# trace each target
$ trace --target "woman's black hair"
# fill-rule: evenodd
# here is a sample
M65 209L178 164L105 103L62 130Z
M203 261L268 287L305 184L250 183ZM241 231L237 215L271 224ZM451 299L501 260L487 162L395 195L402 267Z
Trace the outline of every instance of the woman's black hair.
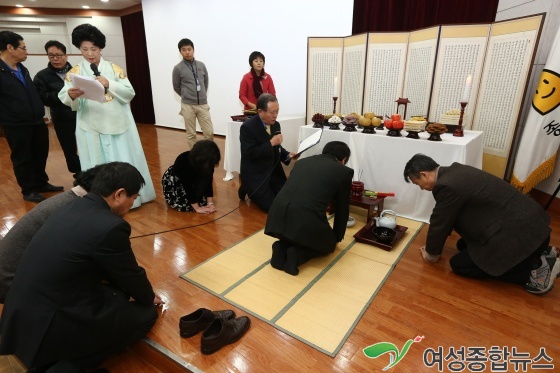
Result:
M254 51L250 54L249 59L249 64L252 68L252 63L255 59L260 58L263 60L263 65L265 62L265 57L261 52L257 51Z
M220 151L218 147L214 141L210 140L201 140L197 141L189 153L189 160L192 166L203 171L208 172L213 170L215 166L219 164L221 157Z
M90 24L83 24L74 28L72 32L72 43L75 47L80 48L83 41L88 41L92 43L101 49L105 48L106 42L106 38L104 34L96 27Z

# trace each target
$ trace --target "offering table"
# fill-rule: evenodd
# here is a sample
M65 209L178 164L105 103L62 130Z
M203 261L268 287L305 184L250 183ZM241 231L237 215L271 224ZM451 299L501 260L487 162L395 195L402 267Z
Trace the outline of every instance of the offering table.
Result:
M320 143L301 154L301 158L321 153L325 144L331 141L341 141L347 143L351 150L351 155L347 166L354 169L354 180L361 174L361 180L365 185L365 189L380 192L394 192L396 197L386 197L383 208L393 210L400 216L425 222L429 222L429 218L435 203L431 192L422 190L414 184L405 182L403 174L405 165L412 156L418 153L422 153L431 157L442 166L450 166L454 161L481 169L483 154L483 132L464 130L464 137L455 137L450 134L441 134L442 142L427 141L429 134L423 132L419 134L420 139L412 139L404 137L392 137L386 136L387 130L376 130L377 134L363 134L360 130L353 132L347 132L340 130L332 130L324 128ZM317 131L321 130L308 125L300 128L299 137L300 141Z

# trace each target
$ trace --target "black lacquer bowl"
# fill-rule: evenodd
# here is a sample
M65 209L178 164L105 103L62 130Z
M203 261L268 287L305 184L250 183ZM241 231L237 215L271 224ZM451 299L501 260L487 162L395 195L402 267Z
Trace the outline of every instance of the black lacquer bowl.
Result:
M372 230L373 235L376 239L381 242L386 243L390 242L394 239L396 235L396 231L392 229L385 227L377 227Z

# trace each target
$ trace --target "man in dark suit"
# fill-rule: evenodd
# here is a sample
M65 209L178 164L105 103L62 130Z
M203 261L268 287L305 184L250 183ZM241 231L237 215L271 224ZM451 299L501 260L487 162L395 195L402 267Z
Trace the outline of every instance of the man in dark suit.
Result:
M44 106L32 81L28 71L21 62L26 61L28 53L25 43L20 35L10 31L0 31L0 125L4 126L4 132L11 151L11 159L15 176L25 201L40 202L46 198L39 193L62 191L63 186L54 186L48 183L49 178L45 170L49 148L48 129L43 119L44 113Z
M71 64L67 61L66 47L58 41L54 40L50 40L45 44L45 48L49 61L47 67L36 74L33 81L44 105L50 107L50 112L56 133L65 157L68 170L74 174L74 179L81 170L79 158L77 152L77 147L75 135L76 127L76 112L66 105L62 103L58 97L58 93L64 86L64 79L68 71L72 68Z
M454 162L450 167L441 167L431 158L422 154L416 154L407 162L404 172L405 181L410 181L424 190L431 191L436 201L430 220L430 225L425 246L420 249L423 257L427 261L433 262L438 261L447 238L453 229L462 237L456 244L460 252L451 258L450 263L452 270L459 275L475 278L492 278L521 285L529 292L537 294L544 294L552 288L554 280L560 272L560 262L556 257L556 252L548 246L550 239L550 218L541 206L503 180L484 171Z
M257 101L257 110L258 114L245 121L240 128L241 158L240 176L242 184L239 190L239 198L244 200L247 194L251 200L257 204L263 211L268 212L272 202L286 181L286 175L279 161L288 166L295 153L290 153L281 146L283 140L280 125L276 120L279 110L279 105L275 96L270 94L262 94Z
M275 198L270 209L265 228L265 234L275 237L279 239L272 246L271 266L295 276L299 273L298 267L312 258L326 255L334 251L337 243L343 240L349 215L349 208L353 170L345 166L350 156L350 149L344 142L334 141L326 144L321 155L316 155L298 161L291 172L290 177L282 189ZM332 201L335 211L333 228L331 228L326 216L326 208Z
M154 304L163 303L155 294L143 268L137 264L129 239L131 227L122 217L129 211L144 181L137 169L127 163L113 162L99 170L88 194L61 207L49 217L27 247L7 296L0 323L0 354L15 354L28 368L42 371L49 368L49 372L72 372L96 367L107 357L140 339L152 328L158 315Z

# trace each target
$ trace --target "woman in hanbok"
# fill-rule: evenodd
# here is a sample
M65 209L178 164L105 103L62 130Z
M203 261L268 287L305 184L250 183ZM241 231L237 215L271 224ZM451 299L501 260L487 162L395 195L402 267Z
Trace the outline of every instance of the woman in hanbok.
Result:
M76 27L72 33L72 44L79 48L85 60L74 66L67 74L65 81L65 85L59 93L59 99L77 113L76 139L81 163L82 170L86 170L100 164L116 161L126 162L136 167L142 175L146 183L135 202L133 208L156 198L155 191L134 119L131 112L129 102L135 97L135 92L123 69L113 63L104 60L101 54L106 42L104 34L94 26L87 24L83 24ZM83 97L84 91L72 83L72 74L96 79L105 88L104 96L101 102Z

